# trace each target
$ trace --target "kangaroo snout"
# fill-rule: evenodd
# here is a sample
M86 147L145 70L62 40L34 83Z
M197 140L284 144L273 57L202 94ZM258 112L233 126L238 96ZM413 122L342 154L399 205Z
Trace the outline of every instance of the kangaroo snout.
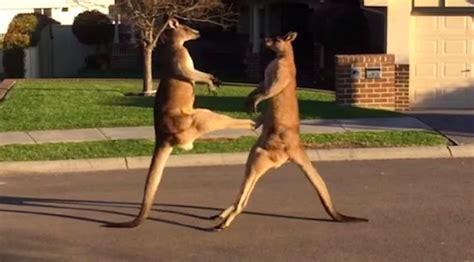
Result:
M264 38L264 42L267 47L272 45L273 41L273 39L271 38Z
M200 38L200 32L196 30L194 30L192 31L194 35L194 39L196 39Z

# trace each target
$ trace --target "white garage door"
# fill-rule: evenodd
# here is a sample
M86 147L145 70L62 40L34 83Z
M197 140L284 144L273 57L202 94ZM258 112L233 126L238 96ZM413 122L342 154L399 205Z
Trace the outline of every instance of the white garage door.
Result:
M410 60L411 67L410 71L410 94L412 106L416 108L474 108L474 13L473 16L418 16L412 17L412 38Z

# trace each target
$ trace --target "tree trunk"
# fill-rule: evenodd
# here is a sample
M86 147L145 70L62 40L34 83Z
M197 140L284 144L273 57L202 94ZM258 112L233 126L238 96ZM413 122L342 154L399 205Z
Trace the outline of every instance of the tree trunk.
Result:
M143 91L143 95L146 96L152 96L153 94L153 87L152 66L152 57L153 47L152 45L150 46L144 46L143 49L144 66Z

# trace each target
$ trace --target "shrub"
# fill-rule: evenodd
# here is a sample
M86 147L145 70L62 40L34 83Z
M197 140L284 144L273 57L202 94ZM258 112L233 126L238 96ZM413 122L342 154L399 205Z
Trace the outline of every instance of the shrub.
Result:
M109 68L110 64L110 58L108 54L102 53L98 53L94 54L88 55L85 59L87 69L99 69L104 70Z
M3 63L6 76L12 78L20 78L24 77L24 58L25 54L23 48L11 48L9 49L5 49L3 52Z
M18 14L13 18L8 27L7 33L4 37L4 47L8 49L9 48L25 48L37 45L40 39L41 30L48 24L52 23L53 20L44 15L38 14Z
M54 21L46 16L39 14L18 14L13 18L8 27L7 33L5 35L3 41L4 54L3 59L3 64L7 77L12 77L19 78L24 76L24 53L23 49L37 45L40 39L41 31L45 26L54 22Z
M3 49L4 36L2 35L0 35L0 49Z
M96 10L86 11L81 13L75 17L72 28L73 33L80 42L87 45L98 45L110 43L113 39L114 35L114 29L111 21L108 16Z

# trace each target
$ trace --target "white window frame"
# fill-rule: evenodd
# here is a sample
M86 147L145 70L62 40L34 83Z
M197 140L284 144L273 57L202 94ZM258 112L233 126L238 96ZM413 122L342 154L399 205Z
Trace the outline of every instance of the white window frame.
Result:
M474 7L462 7L446 6L446 0L438 0L439 4L435 7L424 7L416 6L415 3L416 0L412 0L412 13L415 14L449 14L447 15L452 14L452 15L459 14L459 15L463 14L470 15L474 14Z

